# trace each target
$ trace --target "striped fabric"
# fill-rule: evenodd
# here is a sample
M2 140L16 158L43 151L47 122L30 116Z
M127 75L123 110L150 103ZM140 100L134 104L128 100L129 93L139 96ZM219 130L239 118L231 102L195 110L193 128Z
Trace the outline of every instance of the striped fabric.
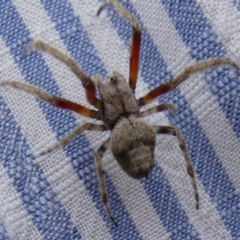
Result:
M152 125L173 125L179 128L184 135L196 172L200 198L200 210L196 210L192 186L186 171L185 162L176 138L162 135L157 138L155 157L156 166L148 179L138 180L131 179L121 170L109 150L103 157L107 189L113 215L119 226L114 226L107 216L100 198L94 163L94 152L109 135L109 133L85 132L64 148L42 157L38 157L39 152L64 136L78 125L89 120L71 112L54 108L28 94L9 88L0 88L0 239L107 239L171 239L240 240L240 74L235 68L224 65L195 74L174 91L157 99L154 104L161 102L172 102L178 107L178 116L172 116L168 112L156 114L145 119ZM131 26L112 9L105 10L97 19L96 13L102 1L94 0L1 0L0 5L0 81L9 80L18 80L36 85L51 93L88 106L81 83L67 67L49 55L35 52L22 56L21 49L26 43L40 39L56 47L76 59L88 75L92 76L99 73L105 80L114 69L128 77ZM137 87L137 98L142 96L155 87L181 72L188 65L214 57L229 58L240 64L240 2L227 0L148 0L119 0L123 5L138 18L143 32L139 75Z

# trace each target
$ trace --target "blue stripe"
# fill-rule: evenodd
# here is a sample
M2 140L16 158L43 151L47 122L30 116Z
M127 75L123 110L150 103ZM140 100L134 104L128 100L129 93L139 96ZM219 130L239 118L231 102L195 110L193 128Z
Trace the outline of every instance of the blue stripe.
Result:
M71 236L75 236L76 240L81 238L73 224L69 215L67 214L62 205L58 200L49 183L43 176L45 176L39 165L34 162L34 157L26 154L30 150L25 138L21 133L20 128L15 121L3 98L0 96L0 104L1 118L5 119L1 123L1 146L6 146L0 148L1 161L7 172L9 177L13 180L13 185L19 193L28 213L30 214L34 223L39 231L45 239L52 239L59 235L59 239L67 239ZM58 221L64 218L64 222ZM51 200L51 204L47 203Z
M167 113L168 118L172 125L176 126L181 130L185 137L198 177L204 185L206 191L210 196L213 202L215 203L217 198L217 208L222 217L223 220L233 237L239 236L239 232L238 228L240 219L235 220L235 216L239 214L239 197L236 193L236 189L235 189L217 156L213 148L204 133L198 120L194 118L193 113L184 97L182 97L178 88L175 91L159 98L160 102L165 102L172 101L178 108L178 115L174 117ZM151 89L155 86L159 85L159 82L164 82L173 75L167 71L166 64L160 55L150 36L132 5L128 2L127 4L123 3L123 5L135 15L139 19L142 26L143 33L143 37L141 53L141 75ZM109 10L110 14L109 15L120 37L125 41L125 45L129 46L129 32L124 33L122 29L126 29L127 24L114 13L113 10ZM233 207L234 214L226 214L229 213L226 205L222 199L226 199L226 192L231 198L231 204ZM223 49L213 41L213 35L208 41L208 46L211 48L216 47L217 56L221 56L221 52L217 50ZM182 14L179 18L185 19L186 22L191 22L190 19L186 19L186 13L180 11L178 6L176 15L172 14L172 19L178 19L178 14ZM208 29L210 25L204 25L204 17L201 16L202 21L196 22L194 25L196 29ZM200 59L201 55L195 48L196 51L192 51L191 56L195 54L197 59ZM171 222L165 222L167 230L171 227ZM196 16L199 16L201 12L196 9ZM187 8L188 4L193 7L194 3L193 3L189 4L189 1L184 8ZM167 6L176 8L176 3ZM182 32L186 33L190 29L186 28ZM216 51L214 50L208 49L207 53ZM190 39L185 40L191 46ZM148 187L146 184L146 189L151 188L151 183ZM183 5L185 1L178 1ZM185 232L182 228L180 232ZM209 56L206 54L205 59ZM195 25L199 23L199 27ZM158 77L155 73L159 73ZM154 195L157 193L154 190ZM150 83L148 82L150 78Z
M52 22L56 24L56 28L62 40L65 44L72 57L74 57L81 65L84 70L84 72L91 76L97 73L99 73L106 77L107 72L103 65L102 61L96 53L94 46L91 42L89 38L87 33L83 27L79 19L74 16L74 12L69 3L66 0L58 1L57 5L54 1L41 1L42 4L47 12L48 12Z
M71 163L79 177L84 183L86 189L87 189L101 216L107 224L114 239L119 239L119 235L131 236L133 234L137 239L141 239L140 235L126 209L120 197L107 174L106 175L106 180L107 190L110 189L109 196L112 210L115 218L121 226L122 216L124 216L124 223L128 225L128 230L124 232L120 232L120 228L117 228L112 225L107 216L100 198L97 177L95 173L94 158L94 152L85 135L81 135L64 148L67 156L71 159ZM96 55L94 47L91 42L79 19L74 16L73 10L67 1L59 1L57 5L54 1L42 1L43 6L53 22L56 23L56 29L70 54L80 63L86 73L90 75L100 73L105 76L107 72L98 56ZM59 125L59 119L56 119L56 115L52 114L52 107L50 112L46 112L46 117L54 132L56 132L59 138L69 129L63 129L70 124L73 128L73 121L76 124L75 118L68 112L61 117L61 121ZM31 61L36 61L36 65L34 68L37 73L37 75L44 76L51 81L51 76L48 76L48 71L39 63L39 59L31 59ZM50 83L48 83L48 91L51 92ZM71 28L74 31L71 33Z
M211 75L205 77L205 81L210 85L212 93L216 95L217 97L218 102L230 124L238 139L240 139L240 124L239 126L240 118L240 108L239 104L240 100L240 89L239 72L234 71L230 72L228 71L224 71L216 69ZM240 11L240 2L238 1L234 1L234 6L238 9L236 10ZM237 63L240 65L240 62Z
M200 177L201 181L204 185L213 202L217 204L217 208L227 228L234 238L240 237L239 224L240 226L240 218L235 216L240 216L240 210L239 206L240 202L239 196L230 180L221 163L216 156L212 147L204 135L203 131L194 127L195 134L187 134L187 139L189 136L188 145L192 153L192 159L201 159L201 165L197 164L197 171ZM196 60L203 60L208 58L221 57L225 57L226 52L222 44L217 41L218 37L204 16L204 14L195 1L184 1L180 1L172 6L169 1L162 1L163 4L176 29L184 42L190 49L191 56ZM239 99L240 94L239 79L239 74L236 70L221 66L206 74L204 79L210 86L211 91L215 95L221 108L238 138L240 137L239 114ZM193 116L188 115L182 116L188 118L188 122L195 121ZM231 205L231 207L225 205L226 199ZM179 115L178 125L181 123L181 116ZM186 34L187 33L192 33L192 35Z
M156 165L148 179L140 181L142 182L149 197L166 230L171 233L171 239L187 239L190 237L194 237L195 240L200 239L199 235L195 228L189 223L188 217L182 208L178 200L176 194L172 190L170 184L168 180L165 176L160 166ZM189 189L191 186L189 183ZM195 204L193 201L193 205Z
M2 219L0 219L0 240L10 240L10 239L7 232L4 224L3 223Z
M239 106L240 98L239 71L235 69L228 66L222 66L212 70L211 73L206 74L204 77L205 82L210 86L210 89L213 95L215 95L218 103L225 115L231 127L239 141L240 141L240 124L239 126L240 118L240 104Z
M173 4L173 2L166 0L159 1L162 3L171 20L182 40L185 44L190 50L190 54L192 58L198 61L210 58L220 57L224 57L226 53L224 49L222 44L216 41L218 37L211 27L210 23L206 19L202 10L196 2L195 0L187 1L179 1Z

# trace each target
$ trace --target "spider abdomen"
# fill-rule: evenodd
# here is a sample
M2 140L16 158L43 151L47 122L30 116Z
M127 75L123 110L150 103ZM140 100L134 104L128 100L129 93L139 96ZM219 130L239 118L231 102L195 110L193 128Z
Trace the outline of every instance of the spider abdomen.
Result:
M111 147L112 152L119 164L127 174L134 178L140 178L147 177L150 173L154 165L154 153L156 136L151 126L140 120L132 116L128 118L121 118L117 124L112 132L110 139Z

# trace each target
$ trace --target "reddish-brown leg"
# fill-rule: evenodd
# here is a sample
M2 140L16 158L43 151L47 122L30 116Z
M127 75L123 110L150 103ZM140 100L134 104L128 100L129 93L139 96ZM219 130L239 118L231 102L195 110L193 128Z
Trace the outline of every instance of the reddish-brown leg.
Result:
M114 7L120 14L132 24L132 40L130 58L129 82L130 87L134 94L135 90L137 81L139 66L140 51L141 41L141 28L139 23L138 20L117 1L115 0L110 0L102 4L97 13L98 16L100 13L105 7L110 6Z
M234 62L228 59L223 59L217 58L215 59L207 60L188 67L181 73L176 77L164 83L153 90L151 91L143 97L138 100L139 104L140 107L150 102L157 97L173 90L180 84L184 81L192 74L205 69L211 67L223 64L228 64L234 67L239 69L240 67Z
M96 98L96 89L94 84L90 77L84 73L84 72L75 60L59 51L59 50L41 41L37 41L26 45L23 49L23 53L25 53L32 50L40 50L48 53L61 61L67 65L76 75L81 81L84 88L85 88L87 100L90 104L99 109L101 108L101 100Z
M59 97L53 96L49 94L40 88L37 87L29 84L16 81L5 81L0 83L1 86L10 86L17 89L33 94L42 100L45 101L54 106L57 107L70 110L78 113L84 116L101 120L101 116L99 111L93 110L85 107L81 105Z

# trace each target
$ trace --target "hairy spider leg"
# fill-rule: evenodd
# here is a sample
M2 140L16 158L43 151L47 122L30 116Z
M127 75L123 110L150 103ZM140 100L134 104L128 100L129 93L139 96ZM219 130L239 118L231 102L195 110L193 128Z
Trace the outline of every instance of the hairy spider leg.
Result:
M102 10L107 6L111 6L116 9L117 12L119 13L132 24L132 39L131 48L130 59L129 78L129 85L132 90L133 94L135 91L137 81L139 66L140 53L141 39L141 28L139 23L137 19L118 2L115 0L109 0L101 5L97 13L98 16Z
M223 59L217 58L215 59L207 60L188 67L176 77L172 79L171 79L157 87L144 96L138 99L139 105L140 107L150 102L154 99L161 95L171 91L173 90L180 84L184 81L192 74L210 67L217 66L223 64L228 64L238 69L240 69L240 67L234 62L229 59Z
M140 113L140 117L143 117L151 115L162 111L169 110L172 115L176 115L177 113L177 109L173 104L169 103L163 103L158 105L141 112Z
M94 83L90 77L84 73L84 72L75 60L67 55L61 52L56 48L55 48L44 42L40 41L36 41L28 44L23 48L23 52L24 54L29 51L35 50L39 50L47 53L53 56L68 66L76 75L81 81L83 86L85 89L87 101L92 105L98 109L101 109L101 100L96 97L96 88Z
M96 119L101 120L101 116L99 111L93 110L88 108L81 105L57 96L53 96L49 94L40 88L33 85L16 81L5 81L0 83L1 86L9 86L32 94L36 96L42 100L45 101L54 106L57 107L70 110L78 113L84 116Z
M186 163L188 173L191 178L192 183L194 190L196 202L196 209L199 209L199 195L196 180L195 173L191 159L187 149L186 144L184 138L182 134L176 127L168 126L153 126L155 133L162 134L169 134L177 137L177 138L179 142L179 146L183 152Z
M109 218L112 222L112 223L116 225L116 221L114 219L112 215L111 210L109 205L108 196L106 189L104 177L104 172L101 160L102 160L102 158L109 145L110 139L107 139L99 148L95 154L95 161L97 169L98 176L99 182L99 187L101 198L102 201Z
M66 136L60 140L61 141L55 143L51 146L46 149L47 150L42 151L39 155L44 155L51 152L56 150L66 145L72 141L73 139L84 131L86 130L91 131L104 131L109 130L103 124L101 125L96 124L87 122L82 125L78 126L71 132Z

